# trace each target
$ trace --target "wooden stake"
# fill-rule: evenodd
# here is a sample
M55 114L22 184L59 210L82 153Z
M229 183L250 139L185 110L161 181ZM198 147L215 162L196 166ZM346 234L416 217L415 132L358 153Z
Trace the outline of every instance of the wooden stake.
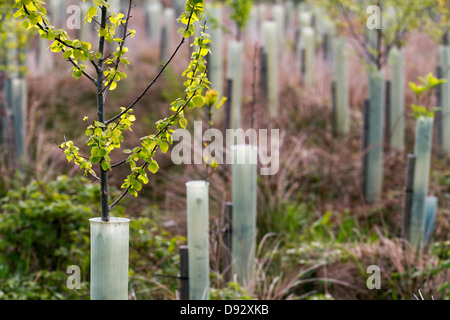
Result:
M364 154L362 160L362 187L364 194L365 198L366 196L366 186L367 180L366 182L367 160L367 154L368 138L369 116L369 106L370 102L368 98L364 101L363 114L363 125L362 146L362 150Z
M231 119L231 115L232 101L233 99L232 94L233 80L231 79L227 79L227 100L226 107L227 105L226 114L226 129L229 129L231 124L230 125Z
M391 130L390 125L391 121L390 120L391 116L390 93L391 86L391 82L390 80L386 80L385 103L385 142L386 150L390 150Z
M231 266L232 234L232 202L227 202L225 206L224 226L223 231L223 255L224 263L223 267L224 269L223 274L225 282L231 281Z
M267 98L267 56L264 48L262 46L260 49L260 94L264 102L264 104L266 104Z
M336 107L336 81L333 81L332 84L332 126L333 136L337 136L337 130Z
M442 153L441 152L442 144L442 110L440 109L435 111L435 123L436 127L435 132L435 138L437 149L438 154ZM442 86L440 85L436 87L436 105L441 108L442 108ZM438 66L436 72L438 80L442 77L442 70L440 66Z
M406 175L405 184L405 200L404 204L403 223L403 236L405 239L409 239L409 229L411 217L412 202L413 192L414 177L415 159L415 154L408 154L407 163Z
M188 257L188 246L180 246L179 252L180 256L180 300L189 300L189 278Z

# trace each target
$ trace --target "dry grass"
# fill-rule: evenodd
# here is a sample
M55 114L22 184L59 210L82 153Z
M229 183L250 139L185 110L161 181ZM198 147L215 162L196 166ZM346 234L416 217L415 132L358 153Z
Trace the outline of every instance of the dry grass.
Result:
M366 289L365 267L372 264L380 265L382 272L382 290L391 298L394 288L399 297L407 299L421 287L426 294L432 292L438 298L437 285L448 279L448 273L432 279L407 277L393 284L392 274L411 274L412 269L425 270L429 265L436 266L436 257L428 254L418 257L399 239L402 220L404 177L406 169L406 154L412 151L414 142L414 120L406 109L406 149L404 153L392 151L385 153L383 194L375 204L370 206L363 201L360 179L362 162L361 141L363 102L367 96L367 75L354 48L349 64L351 121L351 131L347 136L333 137L331 123L331 66L322 60L320 50L317 59L315 84L311 91L298 86L301 80L298 58L292 48L292 33L280 55L280 112L276 119L268 119L265 104L258 88L256 101L252 101L254 48L258 34L249 34L245 49L243 122L248 129L251 117L255 119L255 128L280 129L280 169L276 175L258 177L258 219L265 230L258 233L259 244L253 290L259 299L280 299L306 297L314 292L326 292L338 299L363 299L380 298L380 292ZM88 81L77 81L77 90L73 90L75 81L65 72L67 65L57 64L56 69L44 78L29 77L28 145L31 152L29 171L42 180L50 179L57 173L79 174L76 168L69 164L53 142L61 142L64 133L78 145L83 145L82 119L85 114L95 119L94 97ZM281 270L276 254L285 250L283 239L270 233L275 220L285 213L285 204L306 203L313 208L307 223L320 219L326 211L333 211L332 223L338 227L345 212L355 219L356 228L363 225L373 232L380 228L383 232L379 243L357 243L346 248L354 259L324 264L318 255L316 263L305 267L299 265ZM170 154L163 155L159 153L157 157L161 170L142 191L143 196L128 209L131 215L139 215L144 206L158 205L163 213L163 220L175 235L186 235L185 181L205 179L205 167L201 165L187 165L177 168L171 163ZM223 271L222 232L225 201L231 201L231 169L229 165L221 165L208 179L210 183L211 269L217 276L214 284L218 287L225 285L219 275ZM130 50L136 52L137 60L128 71L129 80L108 98L112 110L124 106L143 89L159 67L158 50L136 41ZM139 137L154 131L156 120L169 114L169 103L162 93L170 84L167 78L158 81L147 97L134 111L141 122L123 144L126 149L139 142ZM406 68L406 84L435 69L437 45L421 33L413 33L405 48ZM440 200L436 225L436 240L447 240L450 231L449 186L443 186L438 180L448 171L449 159L433 161L429 193L438 195ZM186 45L173 65L175 74L179 74L187 64L190 49ZM110 183L118 188L126 174L126 167L111 175ZM406 107L415 101L413 93L406 87ZM143 21L143 12L136 12L136 22ZM193 120L205 116L200 113L190 115ZM224 123L218 122L215 127L224 130ZM7 176L7 169L2 165L2 177ZM225 35L225 43L235 36ZM224 45L224 58L228 48ZM251 114L253 105L256 113ZM256 77L259 84L259 73Z
M349 290L345 286L334 285L329 287L329 291L332 296L339 299L348 299L352 300L361 299L393 299L391 298L413 299L413 293L420 289L429 297L433 295L436 299L442 299L443 295L439 291L439 287L449 279L450 274L448 270L441 273L436 277L427 276L426 271L438 268L438 260L436 256L423 252L419 254L400 239L394 239L382 238L381 243L368 244L360 243L347 249L353 258L345 262L336 263L327 269L326 273L329 278L350 283L359 290ZM366 282L371 273L367 273L367 266L376 265L380 267L381 282L381 289L375 289L371 290L367 288ZM326 271L322 268L318 275L324 275Z

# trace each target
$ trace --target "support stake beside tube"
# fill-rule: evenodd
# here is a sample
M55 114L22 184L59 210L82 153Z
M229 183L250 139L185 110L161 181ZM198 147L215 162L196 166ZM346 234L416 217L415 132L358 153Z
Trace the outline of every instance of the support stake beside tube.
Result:
M189 273L188 246L180 246L179 252L180 256L180 300L189 300Z
M231 255L232 249L232 206L232 202L227 202L225 206L224 228L223 233L223 256L224 260L223 266L224 270L223 275L224 273L224 280L227 282L231 281L231 263L232 259Z
M415 154L408 154L407 166L405 186L405 199L404 206L403 229L403 238L409 239L409 230L411 218L412 199L413 189L414 176L415 158Z

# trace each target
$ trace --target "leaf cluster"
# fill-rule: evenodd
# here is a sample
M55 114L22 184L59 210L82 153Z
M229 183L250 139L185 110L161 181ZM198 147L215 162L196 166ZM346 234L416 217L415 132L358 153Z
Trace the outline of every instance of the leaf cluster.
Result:
M190 108L201 107L206 103L203 95L204 89L209 89L209 82L206 76L206 61L205 57L209 52L209 36L204 32L207 26L203 26L203 31L193 44L199 49L192 53L190 62L186 70L181 74L185 77L184 88L184 97L176 99L169 107L173 113L170 117L156 121L157 133L142 137L140 145L132 149L126 149L122 152L127 154L127 158L115 164L111 164L111 155L114 150L120 148L126 131L130 131L135 118L132 107L145 95L151 84L146 89L129 107L122 107L120 112L109 120L95 121L89 124L85 132L87 139L86 144L91 152L89 156L81 156L78 147L74 146L73 141L66 141L59 146L64 151L69 162L74 161L84 172L97 178L94 165L99 165L101 172L112 171L115 166L127 163L131 169L121 186L124 190L124 194L128 193L137 196L143 185L149 182L147 172L156 173L160 167L154 157L158 148L164 153L167 152L172 141L172 126L179 124L182 128L186 128L187 122L184 113L186 107ZM117 49L113 56L104 58L101 50L93 51L91 43L70 38L63 29L57 29L52 26L46 16L47 12L41 0L15 0L16 11L14 17L23 20L22 25L28 29L38 29L41 38L53 41L50 47L53 52L63 52L63 58L68 60L72 63L73 77L78 78L84 75L96 84L97 88L99 79L95 79L89 74L88 66L83 64L86 60L91 62L98 74L102 71L103 80L102 93L105 98L108 91L115 89L119 81L127 78L126 74L119 69L120 64L126 67L129 63L124 55L129 51L124 45L127 36L133 37L135 32L127 28L130 14L126 15L108 11L106 23L99 23L96 19L98 12L105 12L105 8L109 10L110 6L106 0L94 0L93 4L87 11L84 23L97 22L98 37L112 43L117 43ZM189 37L194 34L194 23L203 19L204 0L187 0L185 10L177 20L185 26L179 30L183 37L180 45ZM117 30L122 25L124 30L122 37L116 37ZM109 208L113 206L123 197L119 197ZM84 121L89 121L85 116Z
M439 79L434 76L433 73L429 73L426 77L419 77L419 85L413 82L409 82L409 86L415 94L418 101L424 93L428 93L428 99L430 96L432 91L440 85L447 82L445 79ZM434 112L436 109L436 107L430 110L426 106L414 104L412 104L413 114L416 118L421 116L432 117L434 116Z

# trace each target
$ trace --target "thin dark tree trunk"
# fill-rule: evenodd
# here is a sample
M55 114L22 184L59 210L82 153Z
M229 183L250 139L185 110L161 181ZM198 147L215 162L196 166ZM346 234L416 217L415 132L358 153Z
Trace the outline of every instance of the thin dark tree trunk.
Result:
M377 29L377 50L376 65L378 70L380 71L382 70L382 27L383 25L382 16L380 13L380 26L381 28ZM381 9L381 4L382 3L378 2L378 5Z
M103 58L105 39L102 35L99 40L99 51L102 56L98 61L97 84L97 109L98 111L97 116L99 122L104 123L104 109L103 86ZM109 221L109 214L108 191L108 187L107 172L100 165L100 177L101 199L101 215L102 221ZM104 29L106 25L106 20L107 8L102 5L101 12L101 29Z

